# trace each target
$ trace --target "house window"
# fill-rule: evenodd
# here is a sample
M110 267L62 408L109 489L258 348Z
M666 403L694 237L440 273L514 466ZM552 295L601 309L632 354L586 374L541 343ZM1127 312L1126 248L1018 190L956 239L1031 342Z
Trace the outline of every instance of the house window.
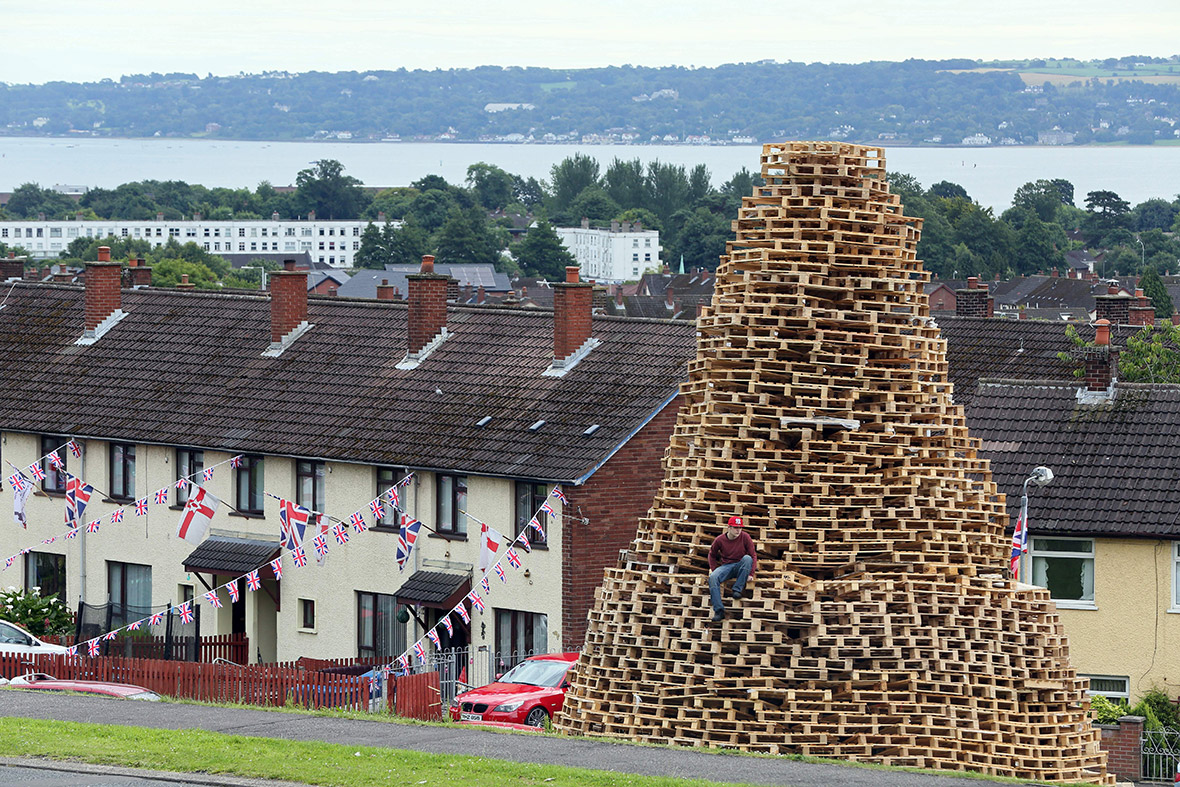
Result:
M1047 588L1059 607L1094 607L1094 541L1090 539L1034 538L1032 553L1033 584Z
M311 460L297 460L296 465L296 502L303 507L316 512L324 512L325 498L325 463Z
M135 448L134 444L111 443L109 447L110 455L110 486L109 493L112 499L119 500L132 500L135 496Z
M496 671L513 667L529 655L548 652L547 616L543 614L510 610L496 609L495 647Z
M242 513L262 516L264 509L263 473L264 465L263 457L253 455L242 457L241 465L237 470L236 476L237 496L237 509Z
M66 475L65 471L68 452L64 446L68 441L68 437L44 435L41 438L41 454L44 458L56 451L58 457L61 461L61 469L56 469L47 458L42 461L42 469L46 476L42 483L42 489L49 493L65 493Z
M193 585L189 584L178 585L178 597L181 603L194 601L195 596L195 590Z
M314 631L316 627L315 606L315 601L311 599L299 599L301 629L306 630Z
M466 510L467 483L466 476L438 474L437 479L437 533L461 536L466 536L466 516L461 512Z
M405 477L407 473L404 469L398 469L379 466L376 470L376 490L377 496L383 498L383 509L385 514L378 524L379 527L386 527L395 528L400 526L400 512L404 510L405 501L401 499L401 506L395 508L385 496L389 489Z
M547 539L528 525L531 519L535 514L538 521L547 534L549 529L548 514L538 509L548 499L548 488L546 484L534 482L517 480L515 485L516 489L515 518L516 526L514 536L519 537L521 533L527 530L530 543L545 549Z
M29 590L38 586L41 598L56 596L59 601L65 602L66 596L66 555L36 552L31 552L26 555L25 589Z
M204 460L203 451L190 449L176 449L176 471L177 479L186 478L191 482L197 485L203 481L201 475L204 468ZM175 488L175 502L177 506L182 506L188 501L189 487L185 486L181 488Z
M395 597L391 595L365 592L358 592L357 643L359 657L375 657L391 659L403 653L406 646L405 628L397 620L397 606Z
M1084 675L1079 673L1079 677L1089 679L1088 695L1100 695L1108 698L1117 699L1121 698L1129 700L1129 676Z
M111 607L111 629L118 628L131 621L146 617L151 614L152 592L152 570L150 565L146 565L108 561L108 590Z

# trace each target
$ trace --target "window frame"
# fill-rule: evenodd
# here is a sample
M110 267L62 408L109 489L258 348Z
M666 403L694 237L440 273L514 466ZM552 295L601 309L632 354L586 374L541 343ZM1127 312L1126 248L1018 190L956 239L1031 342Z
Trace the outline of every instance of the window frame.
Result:
M310 632L314 633L316 630L316 600L307 598L298 598L299 607L300 623L299 630L305 632Z
M152 605L152 565L107 560L107 585L109 602L111 606L111 628L120 628L129 622L147 615L139 615L140 610L150 612ZM136 604L132 605L128 598L129 593L128 568L146 569L147 604L142 605ZM133 615L127 615L129 606L137 610ZM119 581L115 581L115 568L118 567ZM141 583L145 580L141 575L135 582ZM142 592L142 586L135 589Z
M495 608L495 626L493 634L494 651L497 671L514 667L528 656L549 652L548 643L548 614L521 610ZM543 623L543 632L539 632L537 622ZM518 634L521 648L517 649ZM507 632L503 629L507 620ZM501 646L508 644L507 651Z
M467 539L466 517L459 509L467 510L466 500L469 493L467 475L437 473L435 478L436 500L436 534L447 538ZM448 497L447 504L450 508L449 517L444 517L444 501ZM449 490L444 494L444 486L449 486Z
M1129 676L1098 675L1096 674L1083 674L1079 673L1078 678L1086 678L1089 682L1086 692L1088 696L1103 696L1109 698L1120 699L1126 699L1129 703ZM1121 681L1124 687L1122 691L1112 691L1094 690L1093 685L1095 680L1106 681Z
M295 464L295 496L297 504L311 511L325 513L326 478L327 470L325 461L306 459L296 459Z
M42 490L48 494L65 494L68 456L69 451L64 448L69 439L58 435L41 435L41 443L42 469L46 477L41 483ZM52 466L46 457L55 451L62 463L60 471ZM51 479L55 482L51 487Z
M192 483L198 483L193 478L204 470L204 453L203 449L183 448L177 448L175 452L176 481L185 476ZM174 507L180 508L184 506L188 499L190 485L186 485L181 489L174 483Z
M235 500L237 511L244 515L262 518L264 514L265 497L263 492L265 464L263 456L255 454L242 455L241 466L235 471ZM243 481L245 481L245 491L243 491ZM253 476L257 471L257 479Z
M135 475L135 443L111 442L108 445L108 490L109 499L122 502L129 502L135 499L136 480ZM116 468L119 469L119 481L116 480Z
M1095 595L1096 551L1096 540L1092 538L1056 536L1031 536L1029 557L1030 577L1033 584L1050 590L1050 596L1059 609L1097 609ZM1085 599L1086 572L1083 564L1082 583L1083 587L1082 598L1069 598L1057 597L1046 578L1038 583L1037 578L1042 566L1048 571L1047 562L1055 559L1088 561L1090 597ZM1044 548L1047 543L1074 542L1089 544L1089 551L1051 550Z
M550 494L548 483L517 479L514 486L515 528L514 539L518 539L525 530L530 530L528 537L530 546L542 549L548 549L548 539L550 522L548 513L539 510L541 504L547 500ZM534 513L546 534L542 536L528 524ZM526 506L522 510L522 502Z
M392 659L405 652L407 639L404 625L397 620L397 602L394 595L358 590L356 594L356 637L358 658L375 657ZM385 648L378 647L379 642L378 621L386 617L390 618L388 633L390 641L385 643ZM371 601L371 617L368 621L364 620L366 599ZM365 644L365 623L371 624L369 645ZM382 603L386 609L379 608Z
M407 469L389 466L376 466L374 469L376 496L382 499L382 505L386 515L371 529L380 530L400 530L400 514L406 511L404 507L405 501L399 496L401 503L397 508L393 507L385 496L389 489L402 481L408 474ZM382 477L387 473L389 477Z
M56 595L59 601L65 605L68 578L67 569L67 556L63 554L33 551L29 551L25 556L24 589L27 591L39 586L41 598L46 598L50 595ZM51 562L55 564L52 568L52 573L60 575L54 578L60 586L57 590L47 592L42 572L37 565L42 558L53 558Z

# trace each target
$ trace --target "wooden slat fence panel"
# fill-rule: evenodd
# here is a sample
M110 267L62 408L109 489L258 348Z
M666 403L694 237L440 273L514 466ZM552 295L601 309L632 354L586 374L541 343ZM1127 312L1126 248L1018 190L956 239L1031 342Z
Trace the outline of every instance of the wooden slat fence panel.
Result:
M436 671L390 678L389 701L397 716L429 721L438 721L442 719L442 708L439 673Z

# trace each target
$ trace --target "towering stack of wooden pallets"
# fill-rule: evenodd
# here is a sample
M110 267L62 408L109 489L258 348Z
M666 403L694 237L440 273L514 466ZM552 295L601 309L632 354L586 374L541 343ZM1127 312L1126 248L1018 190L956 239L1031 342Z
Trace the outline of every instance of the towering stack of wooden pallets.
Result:
M713 304L700 317L699 351L684 389L686 400L664 461L665 478L630 550L606 576L590 616L585 652L558 724L566 731L646 741L820 756L1055 781L1112 782L1088 716L1084 682L1069 664L1067 641L1048 593L1007 579L1003 501L950 393L944 341L930 319L922 285L928 278L915 254L921 220L905 217L898 197L888 192L882 149L835 143L802 142L765 145L761 164L765 185L745 199L718 276ZM732 513L745 516L760 553L756 575L722 624L712 624L706 583L708 546Z

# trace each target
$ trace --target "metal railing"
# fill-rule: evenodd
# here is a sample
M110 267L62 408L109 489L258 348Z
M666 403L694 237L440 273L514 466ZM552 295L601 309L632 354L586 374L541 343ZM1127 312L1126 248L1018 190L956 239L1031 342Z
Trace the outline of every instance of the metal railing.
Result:
M1180 731L1168 729L1152 730L1144 729L1141 739L1142 777L1143 781L1155 781L1172 783L1180 767Z
M412 659L410 673L415 674L437 671L440 677L440 690L444 709L456 695L488 684L496 680L510 669L528 657L555 651L536 651L500 653L492 650L487 646L469 646L465 648L445 650L428 653L426 663L418 663L417 659Z

